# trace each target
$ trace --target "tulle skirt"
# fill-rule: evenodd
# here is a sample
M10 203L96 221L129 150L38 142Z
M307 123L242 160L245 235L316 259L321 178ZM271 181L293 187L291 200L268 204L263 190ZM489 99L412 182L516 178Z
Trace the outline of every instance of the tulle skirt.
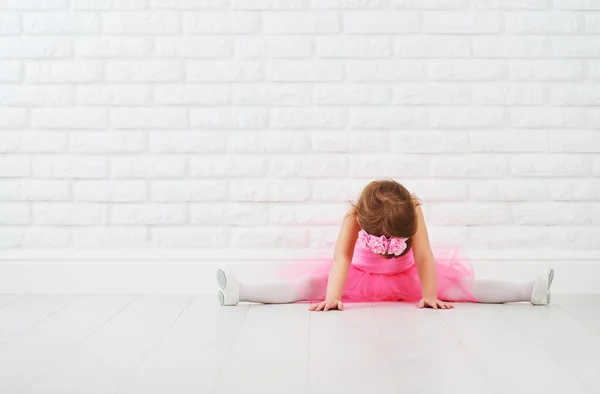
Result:
M361 256L356 254L350 267L341 300L348 302L403 301L416 302L422 298L421 286L416 265L415 266L412 251L402 259L402 272L376 273L363 265L360 260ZM435 256L437 280L437 298L444 301L476 302L470 291L464 278L474 278L473 270L469 261L465 258L460 256L458 249L443 248L435 251ZM320 301L325 298L327 282L332 263L330 259L325 261L318 262L317 265L300 262L290 266L280 272L280 277L286 280L293 280L304 277L310 277L311 286L298 286L297 290L307 301ZM306 283L301 280L294 283Z

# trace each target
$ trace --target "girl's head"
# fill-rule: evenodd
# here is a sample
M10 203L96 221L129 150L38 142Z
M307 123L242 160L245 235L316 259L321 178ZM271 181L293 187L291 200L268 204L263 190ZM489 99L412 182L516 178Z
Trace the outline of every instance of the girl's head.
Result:
M358 222L362 229L371 235L380 236L404 238L409 238L415 235L417 231L417 221L415 208L418 203L415 197L402 185L392 180L383 180L370 182L363 190L355 207Z

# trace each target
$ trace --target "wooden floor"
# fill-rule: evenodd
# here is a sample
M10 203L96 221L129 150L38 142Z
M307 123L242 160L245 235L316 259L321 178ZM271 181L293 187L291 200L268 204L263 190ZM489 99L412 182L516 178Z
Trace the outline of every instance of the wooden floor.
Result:
M494 393L561 394L600 393L600 296L555 296L555 303L549 307L533 307L528 304L494 305L458 305L451 311L418 310L414 305L401 303L347 304L345 312L309 313L306 304L282 305L242 305L235 307L220 307L215 298L182 296L30 295L0 295L0 393L78 394L109 393L169 394L188 393L340 393L475 394Z

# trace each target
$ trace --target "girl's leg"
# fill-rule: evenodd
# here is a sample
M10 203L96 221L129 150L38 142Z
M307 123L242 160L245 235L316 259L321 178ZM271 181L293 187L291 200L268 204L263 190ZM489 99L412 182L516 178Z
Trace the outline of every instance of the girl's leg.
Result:
M534 281L524 283L490 280L481 280L470 278L464 278L462 284L467 292L467 297L470 296L480 303L502 303L511 302L530 301L534 284Z

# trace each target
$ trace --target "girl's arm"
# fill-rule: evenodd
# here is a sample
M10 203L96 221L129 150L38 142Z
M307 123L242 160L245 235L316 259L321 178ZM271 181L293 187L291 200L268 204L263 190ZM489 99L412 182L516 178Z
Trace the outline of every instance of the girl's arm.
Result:
M436 266L432 250L430 244L427 230L421 206L417 204L416 209L418 228L416 233L412 240L412 245L414 257L417 268L422 289L422 298L419 304L420 308L427 306L437 309L439 307L443 309L452 308L452 304L447 304L437 299L437 289Z
M360 228L357 221L354 209L348 212L343 221L336 243L334 253L334 258L328 281L326 299L318 305L314 305L309 309L318 311L322 310L337 309L342 310L343 306L341 299L342 294L353 255L355 246Z

